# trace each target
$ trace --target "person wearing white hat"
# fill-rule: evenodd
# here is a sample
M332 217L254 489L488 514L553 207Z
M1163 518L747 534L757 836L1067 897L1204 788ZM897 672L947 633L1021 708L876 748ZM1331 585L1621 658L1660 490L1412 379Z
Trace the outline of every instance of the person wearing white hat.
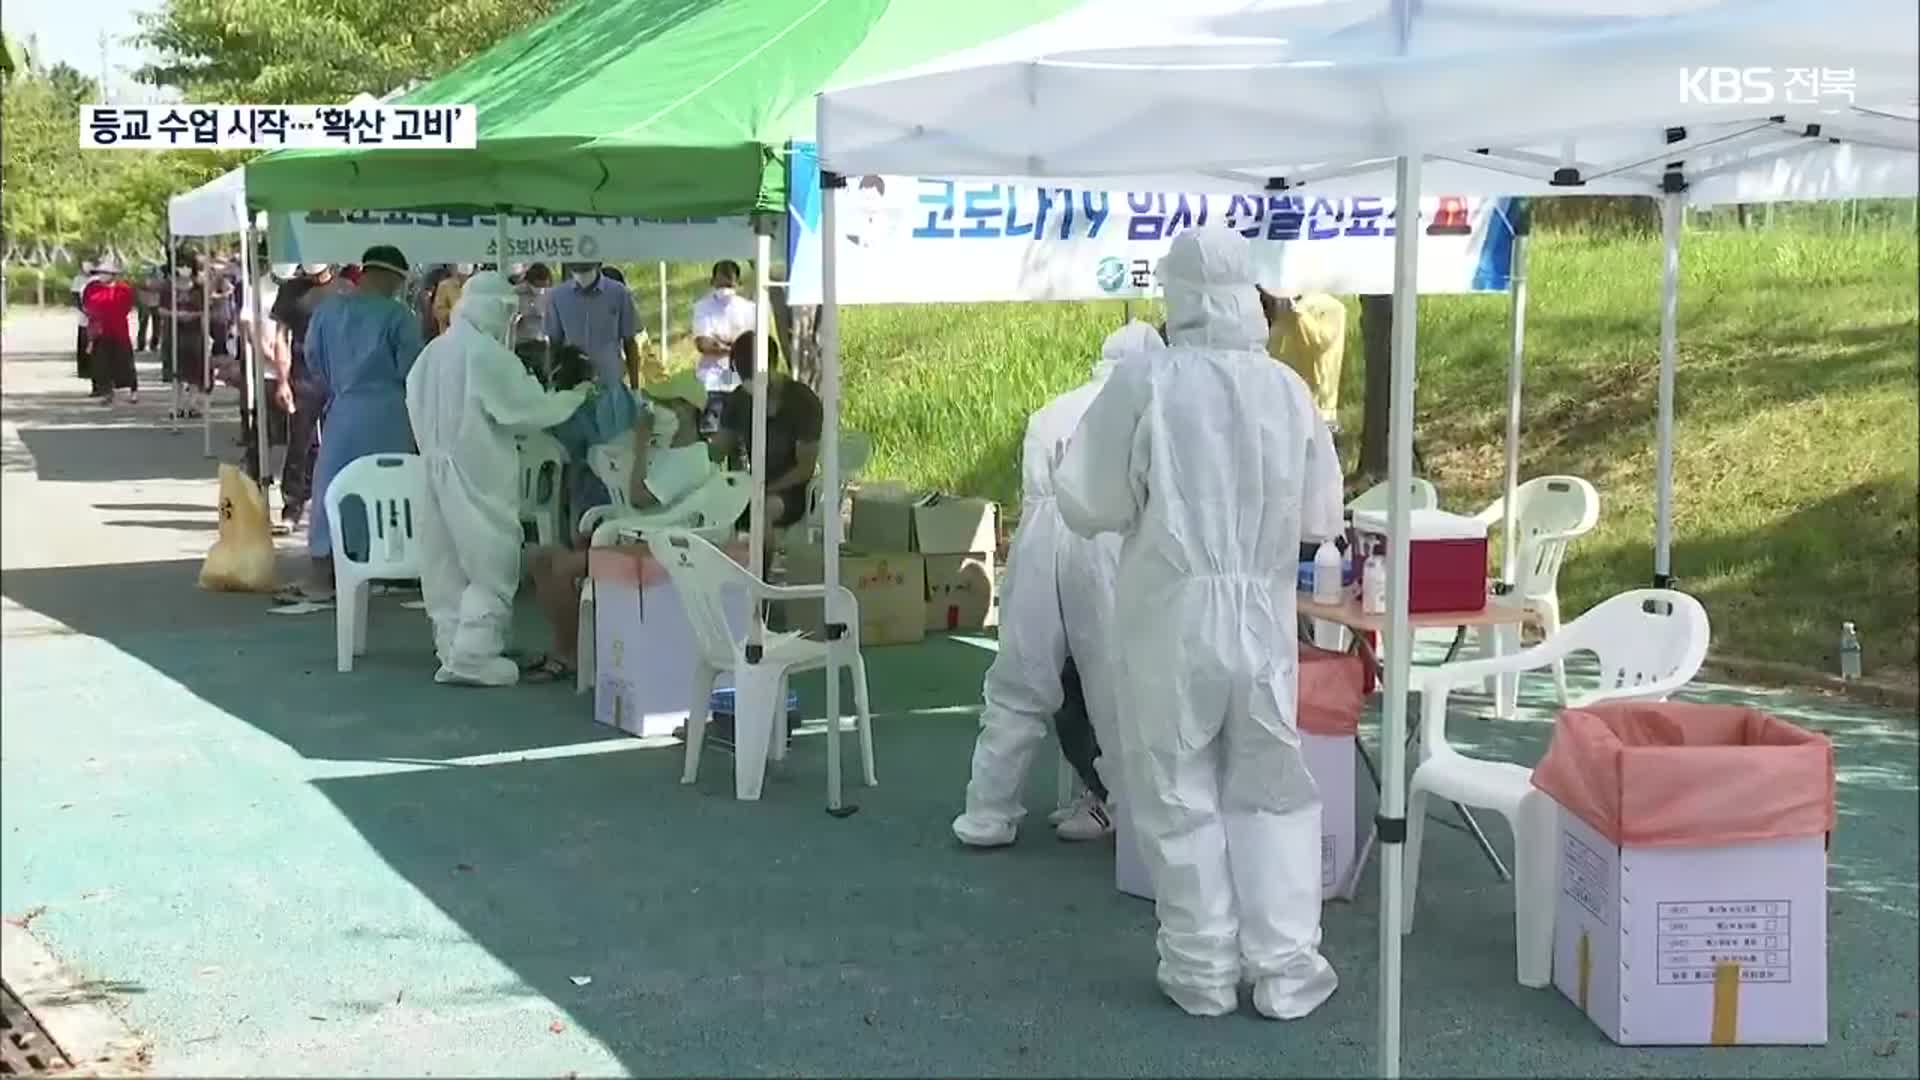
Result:
M1085 537L1115 531L1124 537L1115 586L1114 652L1125 801L1157 897L1159 986L1193 1016L1234 1012L1243 975L1254 983L1253 1005L1264 1016L1288 1020L1310 1014L1336 990L1337 976L1320 951L1320 797L1303 761L1297 725L1296 579L1300 541L1332 538L1342 526L1341 477L1330 437L1300 376L1266 355L1267 333L1246 238L1222 227L1181 232L1158 267L1167 302L1167 350L1122 361L1087 411L1053 479L1066 526Z
M519 680L519 667L504 654L521 571L520 474L515 436L549 428L570 416L589 396L585 387L549 392L503 342L517 308L517 296L503 275L483 270L465 281L447 330L427 344L406 380L405 406L426 468L427 491L418 526L422 552L422 589L440 664L436 682L480 686L510 686ZM369 280L381 268L363 258Z
M633 460L626 500L633 509L642 511L670 505L699 487L716 471L706 446L699 440L698 426L707 392L693 371L684 372L643 389L644 405L629 417L626 435L631 439ZM541 607L551 627L551 647L545 656L535 658L522 671L526 682L571 682L577 666L577 613L582 580L586 574L588 537L578 535L570 547L543 547L531 552L527 561ZM603 413L603 402L629 394L625 388L599 375L600 391L594 400L550 433L584 459L584 445L612 441L603 437L605 428L591 419L593 413ZM555 382L588 377L592 362L584 351L563 346L562 369Z

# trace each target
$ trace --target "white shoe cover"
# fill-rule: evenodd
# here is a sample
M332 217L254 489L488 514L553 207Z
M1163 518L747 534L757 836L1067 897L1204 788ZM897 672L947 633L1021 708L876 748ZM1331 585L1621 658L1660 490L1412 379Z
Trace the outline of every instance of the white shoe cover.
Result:
M1338 985L1337 974L1327 960L1315 952L1310 962L1301 962L1295 966L1305 969L1302 973L1268 977L1256 980L1253 997L1254 1006L1260 1014L1271 1019L1292 1020L1306 1017L1331 997Z
M1160 987L1173 1002L1190 1015L1200 1017L1217 1017L1231 1014L1237 1011L1239 1003L1237 983L1220 987L1204 988L1172 983L1162 977L1159 981Z
M434 682L442 684L487 687L504 687L516 685L519 680L519 668L513 661L504 657L495 657L476 663L463 663L459 668L444 664L436 673Z
M954 820L952 830L956 838L962 843L972 847L985 848L1003 847L1013 844L1017 835L1017 828L1014 823L1003 820L982 818L964 814Z

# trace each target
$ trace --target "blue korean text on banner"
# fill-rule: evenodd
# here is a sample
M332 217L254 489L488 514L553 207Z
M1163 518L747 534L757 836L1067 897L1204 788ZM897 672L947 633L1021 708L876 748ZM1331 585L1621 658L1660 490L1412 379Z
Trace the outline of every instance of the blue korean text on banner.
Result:
M1154 268L1175 236L1191 227L1226 227L1249 238L1260 283L1276 292L1382 293L1391 291L1398 210L1389 198L1333 197L1294 192L1229 195L1183 192L1118 192L1027 186L984 180L868 176L848 179L836 196L838 295L845 304L1121 299L1156 296ZM1429 293L1499 292L1509 286L1513 245L1506 200L1439 195L1421 201L1419 287ZM791 152L789 258L792 303L819 303L822 232L817 160L810 144L794 144Z

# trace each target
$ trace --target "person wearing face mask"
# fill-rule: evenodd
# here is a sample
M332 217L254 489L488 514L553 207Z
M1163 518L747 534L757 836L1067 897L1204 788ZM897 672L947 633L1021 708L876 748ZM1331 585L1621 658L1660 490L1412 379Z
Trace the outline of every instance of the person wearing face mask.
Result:
M535 263L523 272L514 286L518 300L512 333L515 351L525 359L536 358L543 371L548 367L548 343L546 327L546 311L548 295L552 285L551 270L543 263Z
M308 534L308 549L312 560L310 578L279 594L282 603L327 602L334 596L332 544L324 496L332 479L350 462L369 455L413 452L414 444L405 401L406 378L421 348L417 327L399 295L409 269L404 255L395 247L380 245L367 249L360 263L363 272L360 287L331 294L314 308L305 336L305 364L316 393L321 395L319 451L313 468L312 489L318 494ZM342 539L350 550L366 550L365 518L355 513L342 522Z
M503 342L517 307L517 297L503 275L482 271L465 282L448 331L427 344L406 381L406 408L426 467L427 493L418 524L422 553L422 588L440 665L434 681L445 684L504 687L519 681L519 667L505 655L514 599L521 577L520 471L516 437L564 422L588 398L590 384L557 391L546 390Z
M432 314L436 336L449 330L453 308L466 282L476 271L473 263L461 263L454 266L451 273L439 282L431 295L430 310Z
M206 342L203 335L202 311L204 284L193 269L202 257L190 249L183 249L176 255L174 283L163 296L162 317L174 324L162 341L162 379L176 384L185 405L169 415L174 420L199 418L204 407L206 363Z
M688 495L714 473L705 445L698 440L698 418L705 399L704 390L691 372L683 371L672 379L645 387L642 407L632 416L627 429L612 436L631 438L633 460L627 494L629 506L641 511L667 506ZM577 617L581 584L586 573L589 536L576 536L571 547L543 547L530 552L528 564L542 611L550 624L552 645L546 655L533 660L522 672L523 681L572 683L577 667ZM608 415L594 416L602 400L628 394L624 387L607 389L551 433L572 451L578 445L583 458L586 446L613 440L604 436Z
M604 274L599 262L571 262L564 267L568 280L548 293L545 330L551 349L570 344L585 352L592 363L596 379L605 387L624 381L637 386L642 365L638 340L638 315L632 294L626 285Z
M307 264L293 268L297 271L281 287L268 310L271 323L278 329L271 342L270 366L278 375L271 387L271 406L286 417L287 443L281 475L283 528L291 530L302 524L311 495L313 466L318 452L319 427L326 400L325 389L313 379L307 363L306 348L307 332L315 310L323 300L349 288L328 264Z
M1120 749L1126 778L1120 810L1130 816L1156 896L1159 986L1186 1013L1213 1017L1235 1011L1242 977L1252 980L1255 1010L1276 1020L1305 1017L1334 993L1338 977L1320 951L1320 797L1303 761L1297 725L1296 555L1301 541L1331 539L1343 526L1341 475L1329 434L1301 377L1266 355L1267 335L1246 238L1220 226L1179 233L1158 268L1168 309L1168 348L1122 360L1087 410L1054 474L1055 497L1066 526L1083 537L1117 532L1124 537L1114 587L1114 649Z
M756 306L737 292L742 270L734 260L722 260L713 266L710 278L711 290L693 304L691 322L698 358L695 369L709 395L706 423L709 429L718 425L726 396L741 384L731 359L734 342L754 332L756 324Z

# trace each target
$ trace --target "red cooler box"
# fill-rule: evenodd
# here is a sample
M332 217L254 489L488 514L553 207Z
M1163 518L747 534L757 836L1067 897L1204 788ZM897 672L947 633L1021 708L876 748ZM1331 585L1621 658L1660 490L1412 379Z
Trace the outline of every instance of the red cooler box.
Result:
M1477 519L1435 510L1412 510L1411 515L1410 588L1409 611L1416 613L1441 612L1478 612L1487 602L1488 527ZM1367 549L1387 550L1388 518L1386 511L1362 511L1353 514L1353 526Z

